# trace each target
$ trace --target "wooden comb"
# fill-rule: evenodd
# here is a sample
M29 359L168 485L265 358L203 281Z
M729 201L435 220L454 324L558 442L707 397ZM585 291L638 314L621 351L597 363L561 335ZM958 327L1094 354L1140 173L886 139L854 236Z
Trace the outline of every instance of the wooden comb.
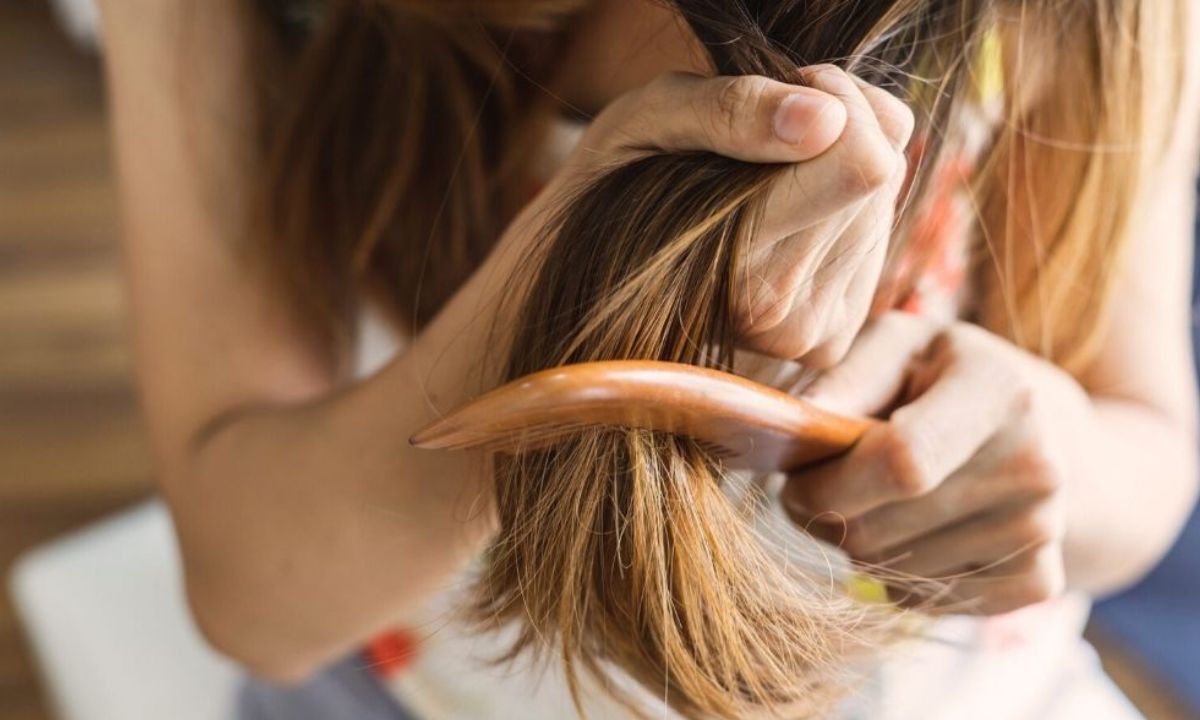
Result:
M546 447L586 427L638 428L689 437L731 467L765 471L788 470L837 455L849 449L876 420L835 415L771 387L728 373L684 364L653 361L604 361L562 366L524 376L476 398L419 431L409 441L417 447L432 449L475 449L511 453Z

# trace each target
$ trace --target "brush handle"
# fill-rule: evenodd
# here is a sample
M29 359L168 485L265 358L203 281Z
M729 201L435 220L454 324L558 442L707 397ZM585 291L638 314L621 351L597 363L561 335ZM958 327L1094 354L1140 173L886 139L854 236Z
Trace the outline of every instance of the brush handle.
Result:
M475 447L512 452L557 440L584 426L608 426L645 429L690 437L715 450L731 466L767 471L792 469L845 452L876 420L839 416L773 388L730 373L678 363L621 360L561 366L522 377L480 396L419 431L410 440L415 446L432 449L463 449Z

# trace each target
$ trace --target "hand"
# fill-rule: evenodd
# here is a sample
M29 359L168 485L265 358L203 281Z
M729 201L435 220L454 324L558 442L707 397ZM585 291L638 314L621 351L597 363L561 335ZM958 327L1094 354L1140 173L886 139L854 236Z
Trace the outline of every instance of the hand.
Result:
M870 430L846 456L790 476L782 498L794 520L844 548L853 559L886 567L886 573L948 581L933 597L912 596L907 601L948 610L990 614L1008 611L1052 597L1064 588L1063 543L1068 469L1079 431L1089 419L1087 394L1064 372L975 326L959 323L943 328L912 316L892 312L869 324L843 363L819 378L806 394L817 404L847 413L878 414L894 407L886 422Z
M681 74L667 75L614 101L595 119L555 183L644 155L648 150L707 151L750 162L791 164L778 177L736 294L735 310L742 346L761 353L825 368L844 355L866 317L888 246L897 197L905 176L905 149L913 129L913 115L900 100L830 65L799 70L806 85L791 85L755 76L706 78ZM534 207L525 217L541 218L547 215ZM548 202L561 202L563 197L547 191Z

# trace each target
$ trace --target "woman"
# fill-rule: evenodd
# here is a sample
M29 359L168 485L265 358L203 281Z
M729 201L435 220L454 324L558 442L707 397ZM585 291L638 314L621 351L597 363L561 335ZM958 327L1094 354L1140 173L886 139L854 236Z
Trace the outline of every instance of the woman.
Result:
M402 441L430 419L499 379L486 365L495 335L520 323L499 301L559 209L572 204L579 182L644 154L704 151L754 164L787 164L762 212L762 249L733 284L734 318L742 347L828 371L806 393L834 409L888 417L843 459L796 474L781 495L793 518L862 560L915 576L963 578L923 603L993 615L1039 603L1033 628L1061 627L1063 590L1104 593L1137 579L1168 547L1194 495L1194 401L1187 308L1197 86L1166 69L1152 98L1184 97L1122 115L1121 91L1155 84L1150 47L1164 49L1167 69L1182 64L1171 42L1097 45L1198 32L1162 10L1184 4L1109 0L1073 9L1031 2L951 3L988 19L989 31L975 30L976 123L954 113L955 151L928 153L956 173L923 175L924 185L993 173L977 212L962 187L924 193L931 203L899 218L910 245L931 237L918 273L885 257L909 159L921 163L912 110L892 95L835 66L803 68L796 81L718 77L673 7L639 0L573 2L247 4L171 2L107 2L104 19L141 382L169 505L180 537L192 612L211 643L261 676L296 683L395 626L412 626L496 531L488 464L478 456L419 452ZM477 709L439 707L401 671L384 691L359 660L294 691L251 690L244 710L250 717L361 716L534 716L535 706L505 705L500 685L469 699ZM366 305L405 341L404 351L349 379L351 315ZM549 142L569 131L530 109L548 101L596 118L577 141ZM940 686L912 701L921 715L973 713ZM1046 718L1029 673L1000 696ZM965 632L972 659L999 655L983 641L998 626L972 624ZM1090 236L1066 265L1038 239ZM422 631L418 664L457 644ZM858 3L885 18L934 3ZM900 700L911 679L883 683L883 707L895 711ZM971 253L1004 270L962 281ZM928 112L918 112L919 146L936 142ZM832 2L829 16L847 26L858 16ZM1082 156L1092 161L1061 187L1055 184ZM1064 684L1065 660L1038 676ZM1145 162L1144 183L1119 181ZM1026 282L1058 271L1057 283Z

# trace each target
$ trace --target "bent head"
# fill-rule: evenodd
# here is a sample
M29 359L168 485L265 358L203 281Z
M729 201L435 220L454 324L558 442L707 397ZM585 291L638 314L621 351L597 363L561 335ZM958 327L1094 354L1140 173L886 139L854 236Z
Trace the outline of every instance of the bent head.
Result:
M1077 3L1042 0L805 0L721 2L702 0L332 0L292 65L290 92L270 97L264 245L317 332L333 344L350 334L357 287L368 281L397 316L417 327L432 316L484 257L506 223L526 200L532 149L566 89L574 106L596 113L613 97L666 71L733 72L738 66L769 77L827 60L842 65L895 93L917 111L918 132L938 140L953 127L952 109L974 90L973 65L990 27L1003 44L1004 117L973 180L980 233L989 239L977 273L979 292L990 298L981 323L1032 351L1072 366L1085 361L1101 328L1124 228L1145 161L1153 159L1178 84L1184 0L1099 0ZM919 208L933 164L926 155L904 209ZM835 360L854 327L833 327L819 356ZM891 253L906 240L902 214ZM264 0L263 4L290 8L297 0Z

